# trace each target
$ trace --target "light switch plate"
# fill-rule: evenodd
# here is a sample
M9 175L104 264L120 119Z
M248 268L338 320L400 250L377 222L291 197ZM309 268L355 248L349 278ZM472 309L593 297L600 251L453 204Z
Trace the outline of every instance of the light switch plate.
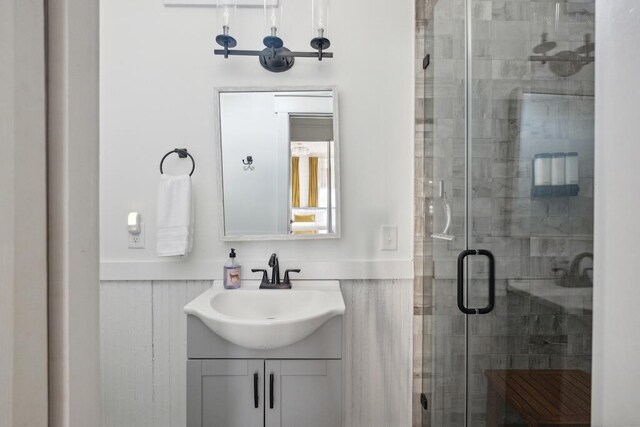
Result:
M383 225L381 228L382 250L385 251L396 251L398 248L398 225Z

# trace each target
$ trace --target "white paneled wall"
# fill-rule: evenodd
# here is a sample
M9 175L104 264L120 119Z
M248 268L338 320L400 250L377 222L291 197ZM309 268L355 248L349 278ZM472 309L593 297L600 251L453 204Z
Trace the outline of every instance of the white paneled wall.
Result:
M212 282L208 281L190 281L188 282L153 282L152 288L153 300L153 339L154 357L153 362L154 370L154 426L181 426L185 424L186 414L186 322L186 316L182 309L186 304L211 286Z
M101 282L101 346L103 427L181 427L185 425L185 406L186 316L181 310L184 305L211 285L211 281L139 282L109 282ZM342 288L347 309L344 324L345 345L344 352L344 426L401 427L410 425L411 405L411 332L412 280L364 281L342 281Z
M153 356L152 293L151 282L134 282L102 282L100 292L100 327L102 407L103 426L121 427L130 426L153 426Z
M397 427L410 426L411 418L412 342L412 322L413 280L370 281L363 280L341 282L346 308L344 331L345 346L343 351L344 365L344 427L356 426Z

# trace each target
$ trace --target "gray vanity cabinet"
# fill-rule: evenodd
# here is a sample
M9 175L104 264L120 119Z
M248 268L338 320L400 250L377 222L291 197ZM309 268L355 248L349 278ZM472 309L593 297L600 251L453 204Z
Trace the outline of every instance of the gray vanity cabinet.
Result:
M341 427L341 360L272 360L250 359L222 359L220 360L189 360L187 364L188 403L187 408L187 427Z
M266 360L265 365L265 380L267 384L265 418L265 427L341 427L341 360Z
M189 360L187 367L188 400L187 405L188 415L187 427L262 427L264 410L264 360L258 360L233 359L234 360Z
M237 346L216 335L198 319L190 315L187 324L187 427L342 427L342 316L337 316L329 320L310 336L288 347L270 350L254 350Z

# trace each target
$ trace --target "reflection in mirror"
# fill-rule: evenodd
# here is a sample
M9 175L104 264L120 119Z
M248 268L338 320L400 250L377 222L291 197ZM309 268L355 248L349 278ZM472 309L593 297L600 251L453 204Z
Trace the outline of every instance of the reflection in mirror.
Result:
M333 117L319 115L309 116L292 116L290 120L290 150L291 156L290 183L291 201L290 224L290 232L294 234L324 234L329 233L335 220L335 215L333 193L331 188L333 167L332 163L333 141Z
M219 148L221 153L223 230L223 240L234 240L325 238L339 237L339 197L337 161L337 104L335 90L288 90L284 91L234 90L219 90Z

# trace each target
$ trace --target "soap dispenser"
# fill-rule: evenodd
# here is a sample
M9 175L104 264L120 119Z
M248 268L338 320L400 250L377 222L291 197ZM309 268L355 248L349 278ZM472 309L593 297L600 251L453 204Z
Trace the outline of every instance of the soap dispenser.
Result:
M229 261L224 265L223 278L223 285L225 289L238 289L241 285L241 266L236 260L236 256L235 249L232 248L229 257Z

